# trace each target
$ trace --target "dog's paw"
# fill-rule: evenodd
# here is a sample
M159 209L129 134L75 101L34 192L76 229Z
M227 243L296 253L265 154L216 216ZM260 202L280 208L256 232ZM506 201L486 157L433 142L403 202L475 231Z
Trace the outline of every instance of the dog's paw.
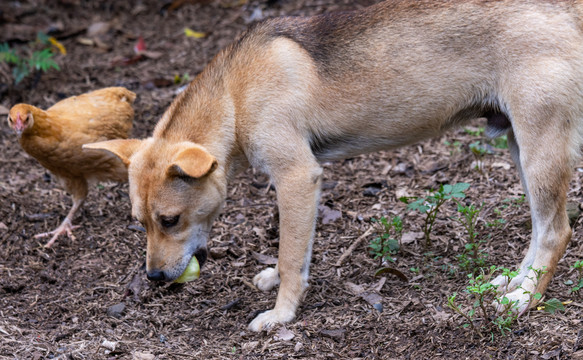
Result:
M253 278L253 284L258 288L263 291L269 291L273 288L280 283L280 278L278 273L275 268L266 268L258 274Z
M527 272L521 271L518 275L509 280L508 276L500 275L490 282L493 285L497 286L497 292L500 294L508 293L516 289L521 286L525 279Z
M282 311L273 309L260 314L249 324L248 329L255 332L260 332L260 331L269 329L275 325L289 322L294 319L295 315L294 311Z
M500 296L508 298L508 304L512 304L509 310L520 315L530 308L536 304L536 300L532 299L529 293L524 291L521 287L509 293ZM501 304L497 302L494 302L494 306L496 307L497 313L501 313L508 310L508 305Z
M506 276L500 275L490 282L492 285L497 286L498 292L503 291L503 290L508 284L508 277Z

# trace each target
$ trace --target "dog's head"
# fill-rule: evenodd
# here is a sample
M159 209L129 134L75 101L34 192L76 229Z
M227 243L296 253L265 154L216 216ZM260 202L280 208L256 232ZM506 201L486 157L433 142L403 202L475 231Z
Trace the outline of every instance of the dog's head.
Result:
M185 269L192 256L196 256L201 267L207 258L206 246L212 222L219 213L225 197L225 185L217 170L217 160L202 147L191 142L170 143L162 139L149 138L144 140L114 140L84 145L83 149L101 149L109 151L118 156L128 167L130 196L132 205L132 215L143 224L147 232L147 272L149 280L172 281L179 277Z

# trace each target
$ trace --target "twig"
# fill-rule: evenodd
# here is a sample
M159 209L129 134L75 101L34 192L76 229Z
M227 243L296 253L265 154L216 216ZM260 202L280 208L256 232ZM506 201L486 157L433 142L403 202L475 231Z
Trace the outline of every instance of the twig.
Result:
M372 232L374 228L370 226L370 228L353 242L350 246L341 256L336 263L335 266L341 266L341 265L346 258L351 255L355 248Z

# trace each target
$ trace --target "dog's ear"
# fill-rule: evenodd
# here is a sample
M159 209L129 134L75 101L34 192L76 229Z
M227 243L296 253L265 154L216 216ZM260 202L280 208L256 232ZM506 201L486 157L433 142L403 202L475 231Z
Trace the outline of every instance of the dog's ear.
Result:
M85 150L86 149L104 150L108 151L119 157L126 166L129 166L130 162L129 158L133 155L140 145L142 141L138 139L115 139L117 140L112 140L100 142L85 144L81 147Z
M197 179L210 174L216 169L217 165L216 159L204 149L196 145L192 145L185 148L178 152L174 158L171 165L167 168L167 176L169 177L192 178Z

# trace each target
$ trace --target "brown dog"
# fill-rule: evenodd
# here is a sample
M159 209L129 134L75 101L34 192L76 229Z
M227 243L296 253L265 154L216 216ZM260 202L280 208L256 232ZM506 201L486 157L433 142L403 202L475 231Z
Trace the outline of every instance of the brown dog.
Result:
M583 0L390 0L362 10L304 18L283 17L259 23L215 57L209 65L171 105L157 125L151 138L143 140L114 140L85 147L106 149L118 155L128 166L133 215L147 228L147 270L149 279L171 281L182 273L193 254L204 263L209 230L225 199L229 180L239 171L250 165L268 173L275 185L280 213L280 253L278 266L261 271L253 280L259 289L268 290L281 282L275 307L254 319L249 326L254 331L292 320L307 284L322 170L321 162L414 143L477 117L487 117L490 133L507 133L510 148L531 205L533 229L532 240L518 276L508 284L497 278L511 300L518 300L522 311L530 305L525 291L544 292L572 235L565 211L567 189L583 138ZM538 282L530 267L547 271Z

